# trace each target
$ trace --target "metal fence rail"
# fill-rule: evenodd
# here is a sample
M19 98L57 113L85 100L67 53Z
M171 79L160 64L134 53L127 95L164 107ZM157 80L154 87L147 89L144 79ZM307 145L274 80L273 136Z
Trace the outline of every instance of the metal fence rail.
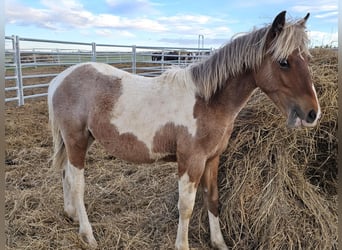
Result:
M24 104L26 99L41 97L47 95L47 88L51 79L57 75L67 67L82 62L94 61L107 63L119 68L135 74L151 77L159 75L168 68L173 65L177 65L183 67L193 62L211 54L212 50L207 48L160 47L115 45L77 42L45 40L28 38L22 38L18 36L5 36L5 102L11 102L16 101L19 106Z

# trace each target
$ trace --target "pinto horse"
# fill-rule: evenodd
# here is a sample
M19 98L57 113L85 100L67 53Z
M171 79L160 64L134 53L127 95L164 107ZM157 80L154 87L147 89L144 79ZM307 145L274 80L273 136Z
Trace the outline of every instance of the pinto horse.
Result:
M220 227L218 213L218 194L217 177L220 154L225 150L232 131L235 119L256 88L260 88L275 104L287 118L288 127L311 127L316 125L321 113L317 97L308 66L309 50L305 26L309 13L302 19L291 21L286 21L286 12L283 11L276 16L272 24L234 39L219 49L207 59L184 68L172 68L157 77L151 78L134 75L102 63L84 63L72 66L53 79L49 87L48 96L49 113L53 136L54 150L53 164L63 169L64 211L73 219L79 221L79 233L93 247L97 246L84 204L84 172L86 152L94 140L98 140L109 153L124 160L136 163L150 163L160 160L178 162L179 208L179 222L175 245L177 249L189 249L188 236L188 228L195 201L195 197L199 184L203 186L204 199L208 210L211 244L218 249L227 249Z

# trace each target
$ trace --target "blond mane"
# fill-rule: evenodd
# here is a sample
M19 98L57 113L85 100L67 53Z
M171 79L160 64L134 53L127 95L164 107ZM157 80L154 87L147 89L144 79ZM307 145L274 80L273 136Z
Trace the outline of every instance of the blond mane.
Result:
M259 29L238 37L233 40L219 49L212 55L204 61L194 64L189 67L190 73L197 89L197 94L202 97L207 101L216 91L224 86L229 78L234 78L246 71L253 71L257 70L266 55L270 54L275 61L287 58L293 51L297 49L302 53L310 56L308 48L308 38L305 29L305 23L301 20L287 22L280 33L270 42L268 40L271 25Z

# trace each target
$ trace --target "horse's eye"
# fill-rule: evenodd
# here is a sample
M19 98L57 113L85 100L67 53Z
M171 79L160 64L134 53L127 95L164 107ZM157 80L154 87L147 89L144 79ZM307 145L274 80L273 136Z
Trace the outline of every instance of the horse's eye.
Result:
M289 64L287 60L285 59L283 59L279 61L279 64L281 68L289 68L290 65Z

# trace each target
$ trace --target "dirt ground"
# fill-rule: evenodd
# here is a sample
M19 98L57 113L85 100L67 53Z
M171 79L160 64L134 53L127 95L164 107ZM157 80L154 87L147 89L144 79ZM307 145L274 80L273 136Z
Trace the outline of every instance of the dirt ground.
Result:
M257 93L237 118L236 125L226 152L221 156L219 181L220 197L220 217L224 238L231 249L337 249L337 141L336 137L337 125L337 53L326 50L313 51L312 69L314 81L318 92L323 114L317 128L291 131L285 127L284 120L274 106L263 94ZM6 177L5 205L6 249L87 249L87 245L78 237L78 224L71 221L63 214L63 197L61 181L61 171L51 168L52 139L48 123L47 103L45 98L27 100L24 106L16 107L14 103L7 103L5 108L6 160L5 171ZM178 195L176 164L158 163L146 165L134 165L114 158L105 153L99 144L95 143L90 149L87 157L85 202L88 214L100 249L173 249L177 231L178 217L177 201ZM190 225L189 236L190 246L195 249L211 249L209 237L208 218L199 192Z

